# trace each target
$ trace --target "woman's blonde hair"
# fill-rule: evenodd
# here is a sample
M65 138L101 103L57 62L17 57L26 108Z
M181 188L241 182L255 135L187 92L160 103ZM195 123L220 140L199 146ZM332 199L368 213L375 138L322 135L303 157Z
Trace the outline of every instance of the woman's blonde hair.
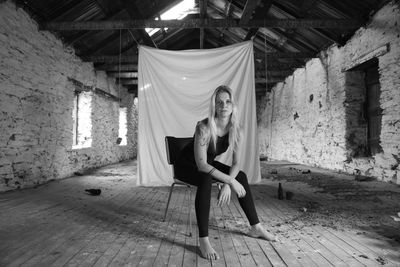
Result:
M215 149L216 149L217 131L217 127L215 122L216 114L216 98L219 93L225 92L229 94L232 105L232 112L228 126L229 128L229 144L232 145L233 151L236 151L237 147L240 137L240 127L237 114L237 107L232 91L227 85L222 85L217 87L211 97L210 101L210 105L208 119L208 127L210 131L211 140Z

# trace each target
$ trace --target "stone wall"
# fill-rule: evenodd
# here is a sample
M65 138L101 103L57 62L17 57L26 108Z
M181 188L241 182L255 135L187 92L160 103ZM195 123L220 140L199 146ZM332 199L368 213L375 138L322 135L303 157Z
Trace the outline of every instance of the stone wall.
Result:
M135 136L136 107L133 103L133 96L127 93L124 88L118 88L112 79L108 78L105 72L98 72L94 70L92 63L85 63L75 55L73 49L66 47L53 33L38 31L38 24L25 12L10 1L1 1L0 6L0 164L0 191L31 186L55 179L71 176L74 172L136 157L136 140L129 137L127 146L117 146L119 105L128 106L128 136ZM92 112L91 116L92 130L92 143L90 148L72 149L73 139L73 122L72 115L75 86L70 80L71 78L78 81L84 85L98 88L115 96L121 95L122 103L99 94L92 92Z
M283 82L276 85L271 92L266 94L258 103L260 155L272 159L284 160L352 173L376 177L380 180L389 181L400 184L400 67L400 14L398 0L389 3L376 13L365 28L360 28L344 46L340 47L335 45L320 53L319 58L315 58L307 62L304 68L298 69ZM357 146L365 137L365 128L358 122L365 94L360 86L363 82L363 76L358 72L346 71L346 66L350 66L376 51L389 46L389 51L377 56L379 64L379 80L381 88L380 105L382 112L382 125L380 137L380 144L383 152L367 157L360 156L357 150Z

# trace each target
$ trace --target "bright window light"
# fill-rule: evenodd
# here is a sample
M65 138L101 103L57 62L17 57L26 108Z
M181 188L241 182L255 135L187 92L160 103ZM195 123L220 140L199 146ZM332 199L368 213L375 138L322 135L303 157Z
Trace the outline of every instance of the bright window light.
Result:
M194 8L195 6L195 0L184 0L179 3L165 12L160 15L162 21L163 20L171 20L176 19L180 20L187 16ZM146 30L150 36L151 36L161 29L159 28L146 28ZM159 18L155 18L156 21ZM166 31L169 28L165 28Z

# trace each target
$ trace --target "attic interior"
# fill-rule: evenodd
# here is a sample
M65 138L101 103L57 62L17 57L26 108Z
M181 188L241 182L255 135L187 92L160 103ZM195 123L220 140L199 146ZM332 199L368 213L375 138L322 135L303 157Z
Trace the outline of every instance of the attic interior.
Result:
M400 15L399 0L298 0L148 0L65 0L0 0L0 148L0 266L220 266L400 266ZM170 191L170 186L138 186L138 147L140 94L139 47L144 46L162 50L211 50L252 40L254 53L254 90L261 182L250 185L258 215L265 228L279 238L279 243L246 236L249 224L237 198L232 195L231 203L222 207L217 205L218 187L212 188L209 228L211 243L221 258L209 261L201 256L194 206L195 188L175 187L164 222L163 218ZM283 185L284 199L277 199L278 184ZM90 188L101 189L101 194L96 196L84 191Z

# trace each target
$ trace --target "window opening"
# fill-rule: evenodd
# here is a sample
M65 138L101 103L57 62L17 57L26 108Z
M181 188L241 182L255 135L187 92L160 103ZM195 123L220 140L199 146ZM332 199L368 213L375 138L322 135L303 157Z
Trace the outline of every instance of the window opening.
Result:
M121 146L127 145L127 108L125 107L120 107L119 110L119 123L118 144Z
M91 110L91 92L84 92L76 91L74 96L73 113L72 111L73 123L73 140L72 147L75 149L81 148L90 147L92 143L92 133Z

